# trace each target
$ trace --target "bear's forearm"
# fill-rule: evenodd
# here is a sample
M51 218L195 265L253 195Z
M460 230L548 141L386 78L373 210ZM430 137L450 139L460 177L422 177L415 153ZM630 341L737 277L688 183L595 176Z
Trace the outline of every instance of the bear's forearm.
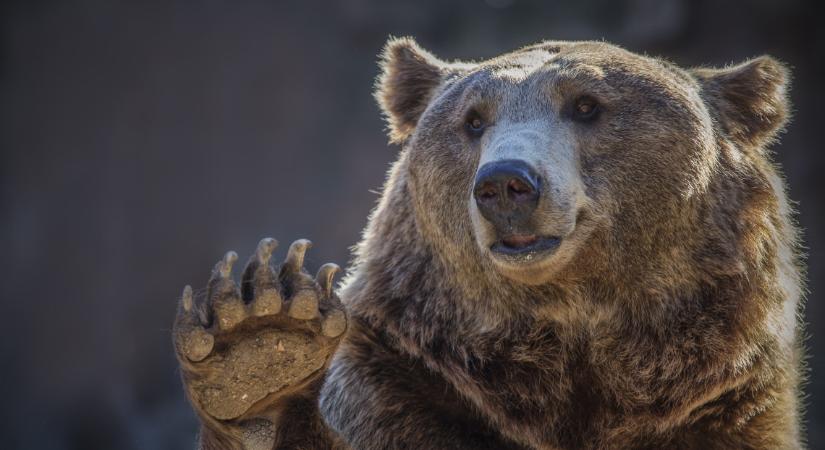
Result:
M280 401L277 406L268 411L262 412L261 417L234 424L216 423L203 420L199 441L199 450L225 450L293 449L298 448L309 450L345 450L350 449L331 428L327 426L320 414L317 403L317 391L300 394Z
M292 398L285 406L279 415L276 424L273 449L278 450L299 449L328 450L347 450L351 448L326 423L322 417L318 406L317 391L316 395Z
M207 426L202 425L198 438L197 450L243 450L243 445L236 437L223 434L214 430Z

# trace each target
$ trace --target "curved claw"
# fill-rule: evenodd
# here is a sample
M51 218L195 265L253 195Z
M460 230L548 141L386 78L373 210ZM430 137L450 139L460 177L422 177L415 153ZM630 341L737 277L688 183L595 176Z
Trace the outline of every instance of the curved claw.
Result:
M190 285L185 285L182 295L182 300L181 300L184 311L188 313L192 310L193 306L193 293L192 289Z
M221 261L220 260L216 266L216 271L220 274L221 278L229 278L231 274L232 268L238 257L237 253L233 251L228 251L224 256Z
M331 297L333 288L333 282L335 274L341 269L337 264L331 263L326 263L319 268L316 277L316 282L321 288L325 299Z
M202 322L208 326L216 325L221 330L229 330L242 321L245 317L245 308L240 291L231 276L232 268L239 256L233 251L228 251L216 265L209 283L204 318L209 319Z
M264 265L268 264L272 254L279 244L277 240L268 237L261 240L257 246L256 255L257 260L259 264Z
M300 272L303 266L304 259L306 250L312 247L312 242L306 239L300 239L295 241L290 245L284 265L285 268L293 272Z
M180 353L193 362L201 361L211 352L214 344L214 337L205 330L202 326L197 313L194 308L193 293L191 286L187 285L183 291L180 303L180 308L174 325L175 339Z

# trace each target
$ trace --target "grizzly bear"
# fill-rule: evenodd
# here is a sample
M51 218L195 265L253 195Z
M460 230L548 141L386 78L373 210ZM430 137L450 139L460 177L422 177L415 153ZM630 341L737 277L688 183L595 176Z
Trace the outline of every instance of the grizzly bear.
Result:
M603 42L543 42L482 62L443 62L419 47L411 38L391 39L384 50L376 97L387 118L390 140L402 147L340 289L332 288L336 265L326 264L313 278L302 267L309 240L295 241L279 269L269 263L277 242L264 238L236 285L230 273L237 256L231 251L216 265L203 300L185 288L173 334L186 392L203 425L199 445L204 449L801 449L799 388L802 360L799 328L801 267L792 212L782 179L768 149L788 120L787 69L767 55L731 67L684 69L661 59L639 55Z

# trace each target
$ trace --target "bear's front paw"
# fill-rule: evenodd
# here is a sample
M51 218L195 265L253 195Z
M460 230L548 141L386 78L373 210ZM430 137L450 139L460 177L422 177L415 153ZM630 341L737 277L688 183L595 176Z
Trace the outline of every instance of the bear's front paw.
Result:
M277 243L273 238L262 239L243 273L240 287L231 277L231 271L238 255L230 251L215 266L204 298L197 302L189 285L184 289L173 331L174 344L188 393L195 408L217 420L239 419L250 411L265 412L268 405L287 393L295 393L322 376L328 362L347 326L347 319L342 305L332 288L333 278L339 267L334 264L323 264L314 280L303 268L304 253L312 244L307 240L296 240L290 247L285 261L278 272L269 263Z

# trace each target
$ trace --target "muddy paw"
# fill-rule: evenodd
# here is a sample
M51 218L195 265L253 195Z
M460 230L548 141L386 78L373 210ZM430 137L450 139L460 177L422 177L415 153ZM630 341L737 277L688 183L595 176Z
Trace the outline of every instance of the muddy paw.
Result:
M278 242L267 237L261 241L246 266L239 286L232 278L232 268L238 255L230 251L215 266L204 298L197 302L190 287L184 289L174 327L174 342L186 386L195 408L218 420L237 419L252 410L260 412L287 392L296 392L322 375L328 362L347 326L347 316L333 289L333 278L339 267L334 264L324 264L313 279L303 268L304 252L313 245L307 240L296 240L290 247L285 261L278 271L269 262Z

